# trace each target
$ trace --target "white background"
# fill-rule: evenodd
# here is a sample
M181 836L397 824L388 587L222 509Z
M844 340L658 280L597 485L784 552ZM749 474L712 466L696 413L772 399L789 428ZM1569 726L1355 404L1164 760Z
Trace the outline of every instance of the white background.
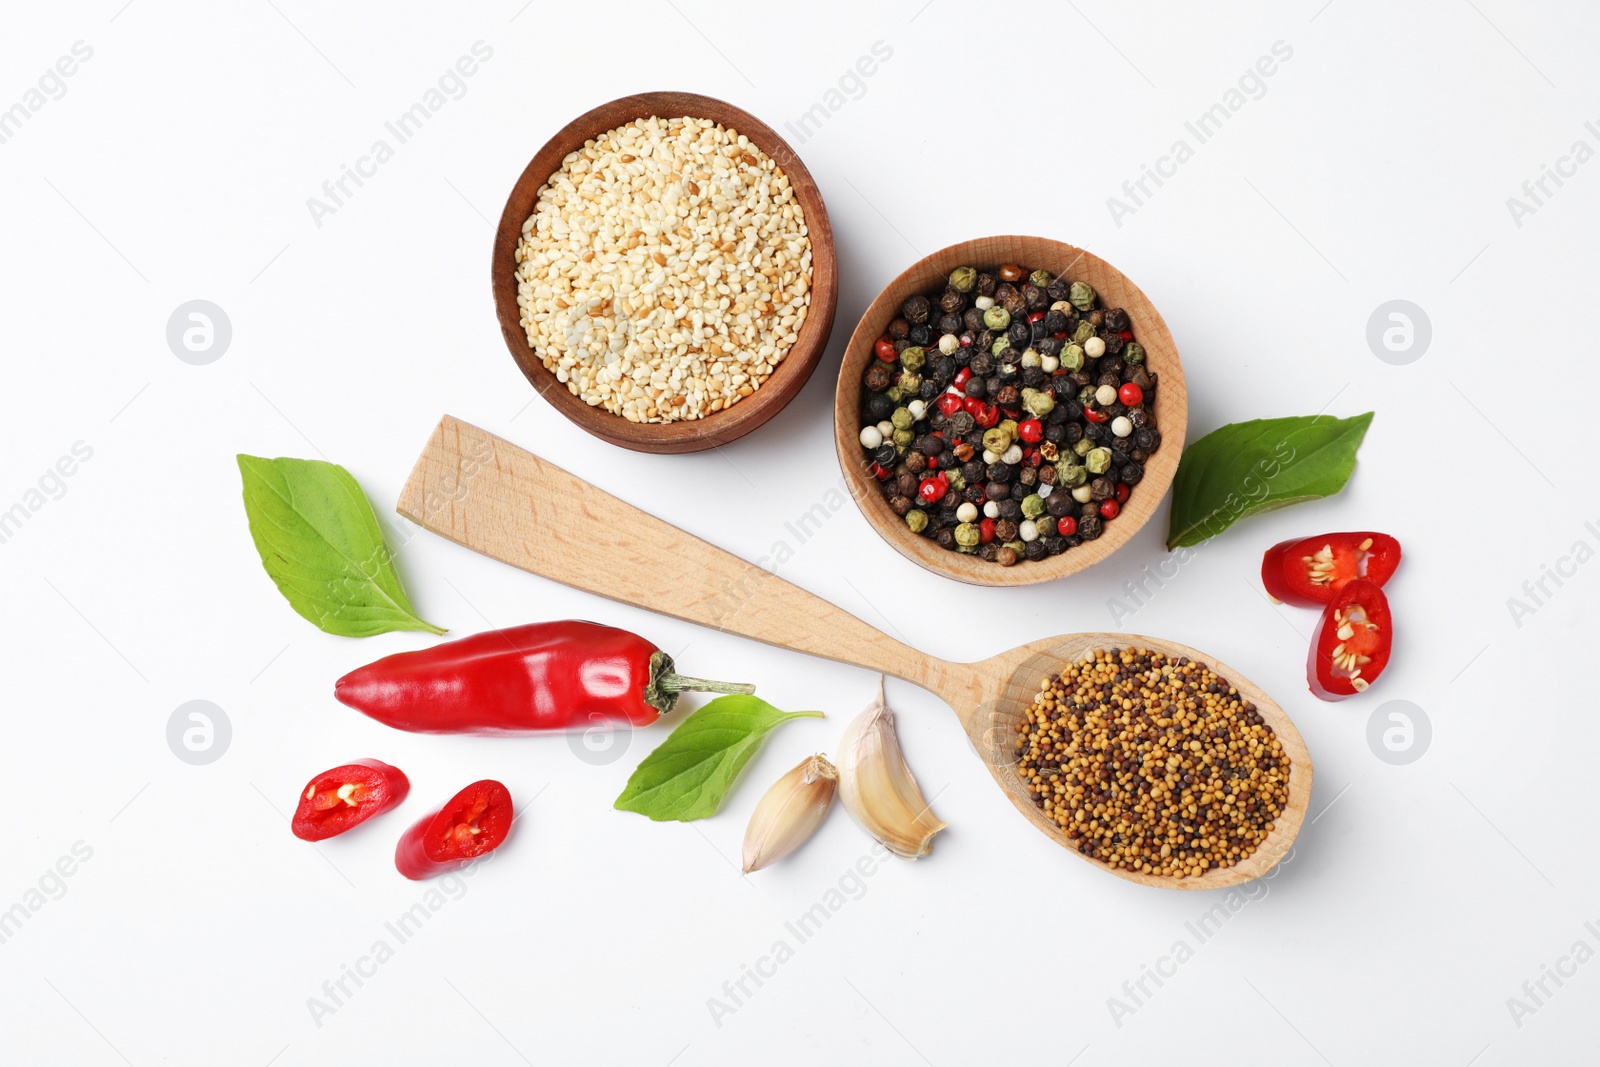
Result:
M754 6L691 0L629 5L198 3L11 5L0 38L0 109L82 39L94 55L0 150L4 379L0 511L20 501L78 440L94 454L0 551L7 687L0 909L18 902L80 840L93 854L0 950L0 1057L9 1063L152 1064L860 1062L953 1065L1010 1056L1036 1063L1506 1064L1570 1060L1590 1051L1600 965L1586 963L1519 1020L1506 1002L1594 933L1592 649L1599 568L1586 565L1519 621L1506 602L1596 532L1590 434L1600 164L1588 164L1517 226L1506 203L1600 119L1593 9L1474 0L1125 7L1094 0L997 8L942 0ZM1188 371L1191 440L1225 422L1274 415L1377 412L1353 481L1341 496L1241 523L1204 549L1122 627L1203 647L1270 690L1293 716L1317 761L1312 813L1291 860L1202 945L1187 928L1223 896L1158 892L1104 876L1043 839L1008 807L942 703L901 683L889 686L912 765L949 826L926 861L886 865L730 1017L709 1007L868 851L870 842L839 810L792 861L742 880L735 865L746 819L764 787L811 750L831 751L876 678L620 607L508 569L420 532L398 551L418 611L457 634L539 619L589 617L647 633L693 673L753 680L778 706L827 710L776 734L717 818L657 825L609 804L671 722L640 732L612 762L580 760L564 738L433 738L391 732L333 701L332 680L375 656L431 643L418 633L356 641L321 634L287 608L261 569L247 534L234 453L326 457L351 469L384 515L441 412L482 424L747 559L792 543L783 575L940 657L979 658L1045 634L1111 627L1108 597L1164 552L1165 511L1096 572L1024 591L968 589L923 572L880 543L850 503L801 546L783 529L839 483L828 421L840 349L870 298L918 255L978 234L1032 232L1081 243L1126 270L1163 309ZM844 281L832 347L807 389L771 424L717 453L651 458L596 443L534 399L497 333L487 277L491 226L515 177L546 136L579 112L625 92L682 87L735 101L783 131L881 39L893 55L799 150L828 199ZM1401 537L1407 561L1389 589L1400 629L1394 665L1366 696L1332 706L1306 694L1302 667L1313 614L1267 604L1255 578L1261 550L1287 536L1370 526ZM526 811L510 844L319 1026L308 1006L428 889L397 876L389 854L402 826L470 780L500 777ZM311 773L361 755L397 762L415 787L403 810L316 848L291 837L284 816ZM480 39L494 51L465 89L319 228L305 206ZM167 748L167 717L189 699L214 700L232 720L232 746L210 766L187 766ZM164 341L168 314L195 297L226 309L232 347L208 367L180 363ZM1419 362L1392 367L1368 349L1368 315L1394 297L1426 309L1434 340ZM1434 740L1420 761L1392 767L1368 748L1368 718L1390 699L1424 708ZM1294 53L1213 139L1198 147L1184 130L1280 40ZM1183 136L1195 157L1119 226L1105 202ZM1194 954L1138 1004L1122 989L1183 939Z

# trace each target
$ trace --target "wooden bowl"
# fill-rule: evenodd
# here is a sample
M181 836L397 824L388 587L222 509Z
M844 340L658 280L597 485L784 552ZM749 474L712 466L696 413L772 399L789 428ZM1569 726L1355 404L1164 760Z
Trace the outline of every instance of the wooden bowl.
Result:
M958 243L923 258L892 281L869 306L849 341L837 382L834 412L836 451L846 482L869 524L898 552L931 572L974 585L1011 586L1038 584L1079 572L1108 557L1131 538L1156 511L1174 478L1183 446L1187 420L1186 383L1177 350L1161 315L1138 287L1113 266L1090 253L1063 242L1031 236L995 236ZM1146 367L1159 378L1155 404L1156 424L1163 441L1116 519L1106 522L1102 536L1058 555L1005 567L941 547L931 539L913 533L882 497L859 440L861 383L875 343L908 297L935 290L956 266L992 268L1007 262L1046 270L1091 284L1105 308L1121 307L1127 311L1135 338L1147 351Z
M650 92L613 100L581 115L551 137L528 164L511 191L498 224L491 262L494 299L503 337L515 361L536 391L572 422L601 439L629 449L658 453L685 453L709 449L737 439L769 420L799 392L811 375L828 342L836 310L838 279L831 225L821 193L799 157L775 131L745 111L714 98L679 92ZM637 424L583 400L546 369L530 345L520 320L515 254L525 220L532 214L540 189L568 155L600 135L638 118L706 117L744 135L784 170L804 214L812 251L812 299L796 343L766 381L750 397L701 419L659 424Z

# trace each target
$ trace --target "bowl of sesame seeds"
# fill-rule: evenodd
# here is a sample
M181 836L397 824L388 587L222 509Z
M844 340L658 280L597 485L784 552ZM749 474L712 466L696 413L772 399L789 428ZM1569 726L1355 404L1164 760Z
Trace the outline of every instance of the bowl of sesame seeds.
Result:
M554 135L525 168L509 195L498 225L492 257L493 292L503 337L516 363L535 390L570 421L605 441L638 451L681 454L713 448L745 435L775 416L805 385L827 345L837 302L837 269L827 211L816 184L794 151L766 124L726 102L690 93L650 92L613 100L578 117Z

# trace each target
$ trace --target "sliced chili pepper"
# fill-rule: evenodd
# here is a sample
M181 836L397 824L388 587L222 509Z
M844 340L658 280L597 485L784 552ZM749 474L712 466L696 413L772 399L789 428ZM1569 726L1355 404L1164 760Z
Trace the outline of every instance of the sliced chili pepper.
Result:
M583 621L559 621L514 627L385 657L345 675L336 682L335 695L340 701L389 726L421 733L488 733L587 728L596 723L644 726L674 709L679 692L749 693L754 687L675 675L671 657L643 638L626 631Z
M1325 608L1312 641L1307 667L1308 685L1313 694L1324 700L1337 701L1365 691L1386 667L1392 650L1393 624L1387 599L1379 585L1367 579L1355 578L1346 582Z
M1300 606L1326 605L1349 580L1362 577L1382 587L1396 571L1402 556L1401 544L1391 535L1369 531L1331 533L1281 542L1268 550L1263 556L1262 579L1267 592L1279 601Z
M396 868L407 878L419 880L460 868L498 847L507 838L513 818L513 806L509 791L499 781L484 780L468 785L439 809L422 818L406 831L398 843L395 856Z
M399 769L375 759L361 759L329 770L315 776L302 792L290 825L294 835L306 841L318 841L341 834L401 803L409 793L409 780Z

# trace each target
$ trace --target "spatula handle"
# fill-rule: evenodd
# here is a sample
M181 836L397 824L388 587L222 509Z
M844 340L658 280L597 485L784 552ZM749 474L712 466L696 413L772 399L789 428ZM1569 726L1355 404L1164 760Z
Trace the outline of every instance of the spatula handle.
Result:
M942 666L820 598L632 506L487 431L447 416L441 419L402 492L397 511L410 520L461 545L551 580L682 620L789 649L891 674L926 686L925 678Z

